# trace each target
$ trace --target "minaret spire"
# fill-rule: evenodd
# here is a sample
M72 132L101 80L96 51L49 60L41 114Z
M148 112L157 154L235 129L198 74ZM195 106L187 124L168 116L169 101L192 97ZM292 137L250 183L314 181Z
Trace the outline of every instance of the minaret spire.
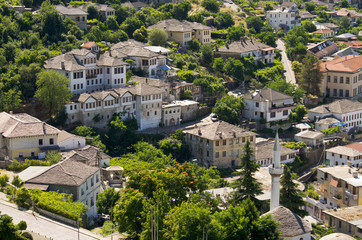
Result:
M269 172L272 178L271 183L271 193L270 206L270 210L274 210L273 209L278 207L279 206L280 192L280 178L283 172L283 167L281 166L280 159L281 159L280 154L280 144L279 140L278 131L276 134L273 152L273 159L272 166L269 167Z

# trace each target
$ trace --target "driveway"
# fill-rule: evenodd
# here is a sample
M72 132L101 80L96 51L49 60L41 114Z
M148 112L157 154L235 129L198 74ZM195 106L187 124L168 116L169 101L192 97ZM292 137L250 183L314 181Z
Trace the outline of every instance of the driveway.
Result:
M277 50L278 48L281 52L282 58L281 57L281 62L283 65L286 72L284 73L287 82L292 82L290 83L296 84L296 81L294 72L292 70L292 64L290 60L289 60L287 56L284 42L280 39L277 39L276 44L277 42Z
M0 198L0 208L1 214L6 214L12 217L15 224L19 223L22 220L26 221L27 225L27 231L31 232L32 231L48 238L55 240L77 240L75 239L88 240L103 239L102 237L94 235L94 234L86 229L81 228L80 230L79 239L78 236L78 229L52 220L36 214L33 215L31 210L18 210L15 205L7 202Z
M239 5L238 7L232 0L230 4L229 0L226 1L228 2L224 2L224 5L230 8L234 11L237 12L237 9L239 9Z

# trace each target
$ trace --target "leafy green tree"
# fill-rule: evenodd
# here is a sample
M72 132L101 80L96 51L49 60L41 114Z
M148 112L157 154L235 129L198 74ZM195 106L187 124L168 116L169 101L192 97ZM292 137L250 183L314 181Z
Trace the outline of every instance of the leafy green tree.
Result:
M317 5L313 2L306 2L305 5L306 10L309 12L313 12L315 10L316 6Z
M180 98L182 100L193 100L193 95L191 91L189 90L184 90L186 91L181 91Z
M9 180L9 179L8 175L4 174L2 175L0 175L0 184L1 188L4 188Z
M23 0L21 1L26 8L31 8L33 3L33 0Z
M195 77L192 71L188 70L181 70L179 71L178 72L178 76L181 81L187 81L185 82L192 83L195 79Z
M215 13L219 12L219 7L220 9L219 2L216 0L204 0L201 2L201 6L202 6L207 10Z
M302 22L302 25L306 31L310 33L316 31L317 29L315 25L309 20L306 20Z
M210 224L212 217L210 209L198 206L194 203L190 202L182 202L180 206L177 206L170 210L170 212L166 215L165 222L164 239L173 239L177 240L186 239L202 239L206 232L210 235L209 231L211 227Z
M0 109L2 109L4 111L8 111L17 109L21 104L21 92L14 89L10 89L10 90L6 92L2 92L2 96L0 96Z
M201 48L201 44L199 42L196 38L193 38L190 42L189 40L189 44L188 42L189 48L190 50L195 52L199 52L200 48Z
M69 78L53 70L48 71L44 70L38 74L36 83L37 89L35 95L39 100L47 109L50 117L51 116L61 109L65 102L70 99L71 93L69 88L70 82Z
M303 61L303 64L301 72L302 80L300 84L302 88L306 91L306 94L310 94L314 95L319 96L320 92L320 86L322 79L322 74L320 70L320 64L318 58L311 54L307 54Z
M51 42L57 42L61 39L62 39L61 35L65 32L65 27L62 19L60 14L59 13L51 3L50 0L46 0L41 4L40 11L41 22L40 29L41 36L45 39Z
M25 221L21 220L23 221L20 221L17 225L17 229L22 231L27 229L27 225Z
M224 12L221 12L217 13L215 18L214 21L215 26L219 29L225 29L234 25L235 23L232 17L229 13Z
M170 155L170 154L175 158L176 158L181 154L182 146L182 141L171 137L170 137L162 139L158 142L159 148L163 151L165 155Z
M14 61L16 54L16 49L17 49L15 45L12 43L8 43L3 45L4 52L3 53L5 57L8 62L14 62Z
M47 162L48 162L52 165L57 163L61 161L62 159L62 158L61 154L60 154L56 152L50 152L48 153L47 153L45 158Z
M350 7L348 1L346 0L342 0L340 3L341 8L346 8Z
M164 30L156 28L151 30L150 31L148 35L149 35L149 39L148 39L151 45L158 46L165 46L168 38L167 34Z
M215 221L219 222L222 227L219 235L223 236L220 239L236 240L243 239L257 240L262 239L276 240L279 239L279 232L277 231L278 223L275 222L270 215L261 216L261 217L254 204L250 199L246 199L238 206L230 206L225 210L222 211L215 214Z
M15 200L16 204L22 207L29 208L30 206L29 201L31 198L31 197L30 193L28 189L24 187L22 187L17 190L16 189Z
M142 231L142 223L146 221L142 215L144 214L141 214L143 210L144 204L146 200L144 196L140 191L132 189L126 189L117 203L114 209L114 219L118 224L118 228L119 232L127 232L132 237L137 237Z
M332 126L334 127L331 127L326 130L322 130L323 133L327 135L333 135L331 134L342 133L343 131L343 129L341 127L337 126Z
M303 217L307 215L306 211L299 208L306 206L305 205L305 203L303 199L303 192L297 188L299 186L293 180L297 179L296 178L296 174L292 172L291 171L287 165L285 165L284 168L283 177L282 175L281 180L280 201L281 205L289 209L293 212Z
M258 35L260 33L262 28L264 25L264 23L262 19L260 18L262 17L254 16L250 16L252 17L247 17L246 20L245 19L248 29L252 29L253 28Z
M292 117L293 121L300 122L302 121L304 117L308 112L308 111L304 105L299 104L299 105L296 106L292 111Z
M349 29L350 25L350 19L346 16L344 16L340 18L339 23L340 26L345 29Z
M245 35L245 31L244 26L243 24L239 24L238 26L232 26L227 29L227 34L226 38L232 41L239 41L241 37Z
M292 61L301 59L306 55L307 49L306 45L307 45L309 39L309 35L306 31L304 27L300 26L298 26L293 29L289 31L285 39L286 47L286 51L288 56Z
M22 239L18 231L16 230L21 230L24 226L23 221L22 221L17 225L16 226L13 222L12 216L11 218L9 215L4 214L0 214L0 239L5 240L24 239L23 237ZM26 228L26 223L25 226Z
M188 13L192 8L192 7L189 1L184 1L179 3L173 6L172 14L173 18L180 20L183 20L187 18L188 14Z
M207 63L211 63L213 60L213 55L214 53L212 47L208 45L202 45L201 50L201 56L202 60L206 62Z
M221 73L223 70L224 65L224 61L223 58L214 58L213 69L215 73Z
M121 28L123 30L129 35L127 36L132 36L134 31L144 26L144 24L141 20L136 17L132 16L133 17L129 17L122 23Z
M145 42L148 35L147 29L143 26L141 28L136 30L133 34L133 38L138 41Z
M293 97L294 102L297 103L301 103L303 97L305 93L305 91L298 86L295 85L295 84L288 82L283 78L279 76L272 81L268 83L265 87L266 88L271 88L275 90L279 91Z
M119 27L119 25L117 21L116 22L116 17L112 16L111 16L107 18L106 22L107 28L113 30L117 30Z
M235 96L231 95L226 95L222 97L223 98L217 100L215 106L212 110L219 118L219 119L232 124L239 124L240 122L242 110L244 109L245 105L242 99L240 98L236 98Z
M232 195L231 201L235 203L241 203L245 199L249 198L251 200L255 202L258 195L262 194L262 183L258 182L254 175L259 169L260 165L254 160L253 156L253 152L249 139L244 146L240 164L240 169L237 174L238 174L239 178L232 183L232 187L235 189Z
M96 201L96 205L98 213L109 215L111 215L111 211L112 212L114 207L120 198L121 197L121 193L120 191L116 191L114 187L109 187L111 188L106 188L103 192L99 193L98 198Z
M229 57L231 58L228 58L224 65L224 69L223 67L224 72L233 77L239 80L243 80L244 78L244 68L243 63L239 60Z
M99 19L99 12L97 7L93 5L89 5L87 8L87 12L88 14L87 19Z
M17 188L20 188L24 183L19 177L18 175L14 175L13 179L11 183L13 185Z

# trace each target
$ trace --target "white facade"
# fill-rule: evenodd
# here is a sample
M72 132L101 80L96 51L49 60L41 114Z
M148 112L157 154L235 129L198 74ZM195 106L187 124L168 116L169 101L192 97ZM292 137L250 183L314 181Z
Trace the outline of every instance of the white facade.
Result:
M58 136L58 144L59 146L61 151L67 151L79 148L81 148L85 147L86 143L86 138L84 137L79 136L71 134L65 131L61 131Z
M361 165L362 161L362 152L361 152L356 149L347 146L339 146L326 150L326 160L329 161L329 165L332 166L346 165L359 168L358 167Z
M89 207L89 211L86 213L88 217L92 218L97 217L97 211L95 203L98 198L98 194L100 193L100 186L101 188L100 180L101 182L100 174L100 170L98 170L95 174L90 177L81 185L77 188L78 196L77 201L80 202L84 202L82 203Z
M270 25L276 30L280 27L286 29L284 30L289 30L293 29L297 26L301 26L301 20L299 16L298 15L297 6L298 5L294 4L290 7L282 7L278 9L269 11L267 12L266 17L267 18Z
M162 125L166 127L169 126L175 126L180 125L181 117L181 105L171 104L167 104L169 105L163 105L162 108Z

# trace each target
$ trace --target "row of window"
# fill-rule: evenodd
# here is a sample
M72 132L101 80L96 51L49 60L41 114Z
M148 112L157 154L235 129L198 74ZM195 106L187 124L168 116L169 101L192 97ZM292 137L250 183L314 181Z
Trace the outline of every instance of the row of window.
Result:
M210 35L210 31L208 30L206 31L204 31L204 35Z
M239 157L239 150L238 148L235 152L235 156L234 154L234 151L232 150L228 151L228 155L229 157L236 156L234 157ZM221 156L223 157L226 157L227 153L227 151L222 151L221 154L222 152ZM220 152L216 152L215 154L215 158L219 158L220 157ZM209 156L209 151L206 152L207 156Z
M124 68L122 67L117 67L119 68L114 68L114 74L120 74L124 73Z
M156 65L156 61L158 60L154 59L151 59L149 60L142 60L142 65L145 66L152 65Z
M92 85L98 85L98 79L92 80L94 79L90 80L87 80L87 86ZM99 79L99 84L102 84L102 79Z
M352 160L357 160L362 159L362 155L354 157L353 158ZM342 158L344 156L341 154L339 154L339 158ZM350 160L350 158L351 157L347 156L347 160ZM335 156L335 153L330 154L333 156Z
M74 84L73 86L73 90L83 89L83 83L79 84Z
M88 180L86 180L85 184L86 184L85 189L85 191L83 187L81 190L81 195L83 196L86 190L87 192L88 188ZM93 187L94 185L94 179L93 175L90 179L90 186ZM100 175L96 174L96 183L100 182L99 181L99 176Z
M240 142L240 138L236 138L234 139L229 139L228 141L228 145L239 144ZM227 145L227 140L216 140L215 143L216 146L220 146L221 144L223 145ZM248 140L251 142L253 142L254 139L253 136L250 136L250 138L246 137L242 137L241 140L242 143L245 143L247 139ZM209 140L207 138L206 143L207 144L209 144ZM190 135L190 136L192 140L192 135Z
M184 36L184 38L191 38L191 33L185 33Z
M54 144L54 140L55 139L51 138L49 140L49 145L53 145ZM38 142L40 147L41 146L43 145L43 139L39 139Z
M203 42L206 43L210 42L210 41L209 37L208 39L203 39Z
M162 94L156 94L152 95L142 96L142 101L146 101L160 99L162 98Z
M344 91L343 89L339 89L339 95L338 93L338 89L333 89L333 95L331 96L336 97L346 97L346 98L350 97L350 95L349 90L345 90L345 95L344 93L343 95ZM326 90L327 95L330 95L330 90L328 87ZM353 89L356 90L355 92L354 90L354 95L356 95L357 94L357 89Z
M87 70L87 77L93 76L101 74L103 74L103 70L102 68L98 68L96 69L91 69Z
M84 64L91 64L96 63L96 58L94 57L92 58L85 58L84 60ZM81 60L81 63L83 63L83 60Z
M146 116L149 117L150 116L150 112L146 112ZM157 115L157 111L154 111L154 115Z
M340 76L339 81L339 83L343 84L344 82L344 77L342 76ZM333 82L336 83L338 83L338 77L336 76L333 77ZM350 84L350 78L348 77L345 78L345 83L348 84ZM331 82L331 76L327 76L327 82ZM354 80L355 82L355 77Z
M167 111L166 109L165 114L169 114L176 113L176 112L175 108L174 110L171 110ZM177 112L180 112L180 109L177 109Z
M76 79L83 78L83 72L74 72L73 75L73 79Z
M272 158L270 158L266 159L257 161L258 164L263 165L268 165L272 164ZM281 161L285 161L289 158L290 159L295 158L295 154L290 154L288 155L282 155L281 157Z
M347 116L346 116L342 118L342 122L350 121L358 119L362 119L362 113L358 113L360 114L354 114Z

